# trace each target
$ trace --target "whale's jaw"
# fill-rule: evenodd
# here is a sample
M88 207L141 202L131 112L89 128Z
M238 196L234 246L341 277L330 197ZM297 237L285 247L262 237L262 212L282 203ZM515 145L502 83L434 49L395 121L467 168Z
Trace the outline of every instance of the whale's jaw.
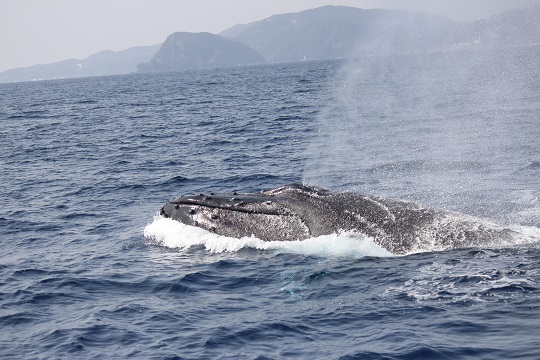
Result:
M196 226L221 235L238 238L253 236L266 241L301 240L310 237L309 229L298 216L288 210L275 198L271 195L257 194L210 194L187 195L175 198L163 206L160 212L162 216L178 221L187 225Z

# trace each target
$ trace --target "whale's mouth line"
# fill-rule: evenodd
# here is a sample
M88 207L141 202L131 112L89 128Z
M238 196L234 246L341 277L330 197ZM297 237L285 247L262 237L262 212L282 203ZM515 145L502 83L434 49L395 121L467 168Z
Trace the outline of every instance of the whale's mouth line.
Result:
M289 215L277 206L276 203L272 197L266 196L249 195L243 194L239 196L234 194L228 195L210 195L198 194L200 195L183 196L173 199L168 203L177 208L183 206L191 206L204 208L225 210L253 214L280 215Z

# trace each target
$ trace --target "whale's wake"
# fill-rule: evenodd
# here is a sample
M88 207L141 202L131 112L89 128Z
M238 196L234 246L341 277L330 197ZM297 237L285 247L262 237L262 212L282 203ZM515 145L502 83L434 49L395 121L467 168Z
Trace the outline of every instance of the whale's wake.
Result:
M156 214L152 223L147 225L144 230L144 235L149 244L161 246L182 251L195 247L201 247L212 253L237 252L243 249L250 249L274 251L282 253L286 253L327 257L338 257L359 258L367 256L385 257L394 255L375 243L371 237L353 232L345 232L338 234L324 235L297 241L264 241L253 236L249 237L236 238L219 235L198 227L190 226ZM502 247L515 246L531 243L538 243L540 239L540 228L517 226L512 229L525 235L518 240L502 244ZM420 250L409 252L411 253L440 250L435 246L431 248L427 246Z
M208 251L213 253L236 252L242 249L248 249L267 250L288 253L319 256L358 258L368 256L375 256L379 257L392 256L391 253L374 243L370 237L352 232L346 232L339 234L324 235L310 238L300 241L264 241L254 237L234 238L215 234L201 228L190 226L156 214L153 222L147 225L144 230L144 236L150 243L174 249L186 250L192 247L203 247Z

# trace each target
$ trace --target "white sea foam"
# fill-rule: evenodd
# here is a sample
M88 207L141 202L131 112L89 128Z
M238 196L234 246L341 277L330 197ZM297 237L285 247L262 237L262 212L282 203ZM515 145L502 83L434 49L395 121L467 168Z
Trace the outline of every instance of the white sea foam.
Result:
M510 226L510 229L518 232L522 234L524 236L522 237L517 239L516 241L516 245L531 243L535 243L540 242L540 228L536 227L529 226L525 226L513 225L515 226Z
M264 241L254 237L234 238L218 235L197 227L189 226L173 220L156 215L153 222L145 227L144 235L147 239L165 247L184 250L194 246L203 246L207 250L214 253L229 252L235 252L241 249L248 248L298 254L337 257L391 256L392 254L374 243L370 237L350 232L315 237L300 241Z

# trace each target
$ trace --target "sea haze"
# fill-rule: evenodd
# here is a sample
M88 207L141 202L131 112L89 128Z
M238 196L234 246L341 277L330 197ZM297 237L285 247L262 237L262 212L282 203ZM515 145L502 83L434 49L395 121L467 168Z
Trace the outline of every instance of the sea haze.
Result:
M342 6L324 6L295 13L280 14L247 24L234 26L218 34L178 32L169 35L161 45L133 47L122 51L102 51L85 59L71 59L49 64L9 70L0 73L0 83L126 74L134 72L164 72L229 67L257 64L266 62L273 63L350 58L356 55L377 55L397 52L403 54L454 49L464 46L491 47L502 48L537 44L540 31L540 3L520 4L515 0L509 10L470 22L456 22L442 16L418 12L377 9L364 9ZM465 9L454 4L453 8ZM485 7L476 3L476 7Z
M170 73L129 75L0 85L0 243L0 354L2 358L106 358L257 359L289 358L394 359L535 359L540 351L540 201L540 129L538 122L540 111L540 47L511 47L497 53L470 48L420 55L357 58L351 61L316 61ZM481 217L524 233L529 240L500 247L469 248L395 256L374 244L369 237L347 233L275 244L252 238L225 238L157 216L161 206L176 195L213 191L255 191L299 181L341 191L353 191L405 199Z

